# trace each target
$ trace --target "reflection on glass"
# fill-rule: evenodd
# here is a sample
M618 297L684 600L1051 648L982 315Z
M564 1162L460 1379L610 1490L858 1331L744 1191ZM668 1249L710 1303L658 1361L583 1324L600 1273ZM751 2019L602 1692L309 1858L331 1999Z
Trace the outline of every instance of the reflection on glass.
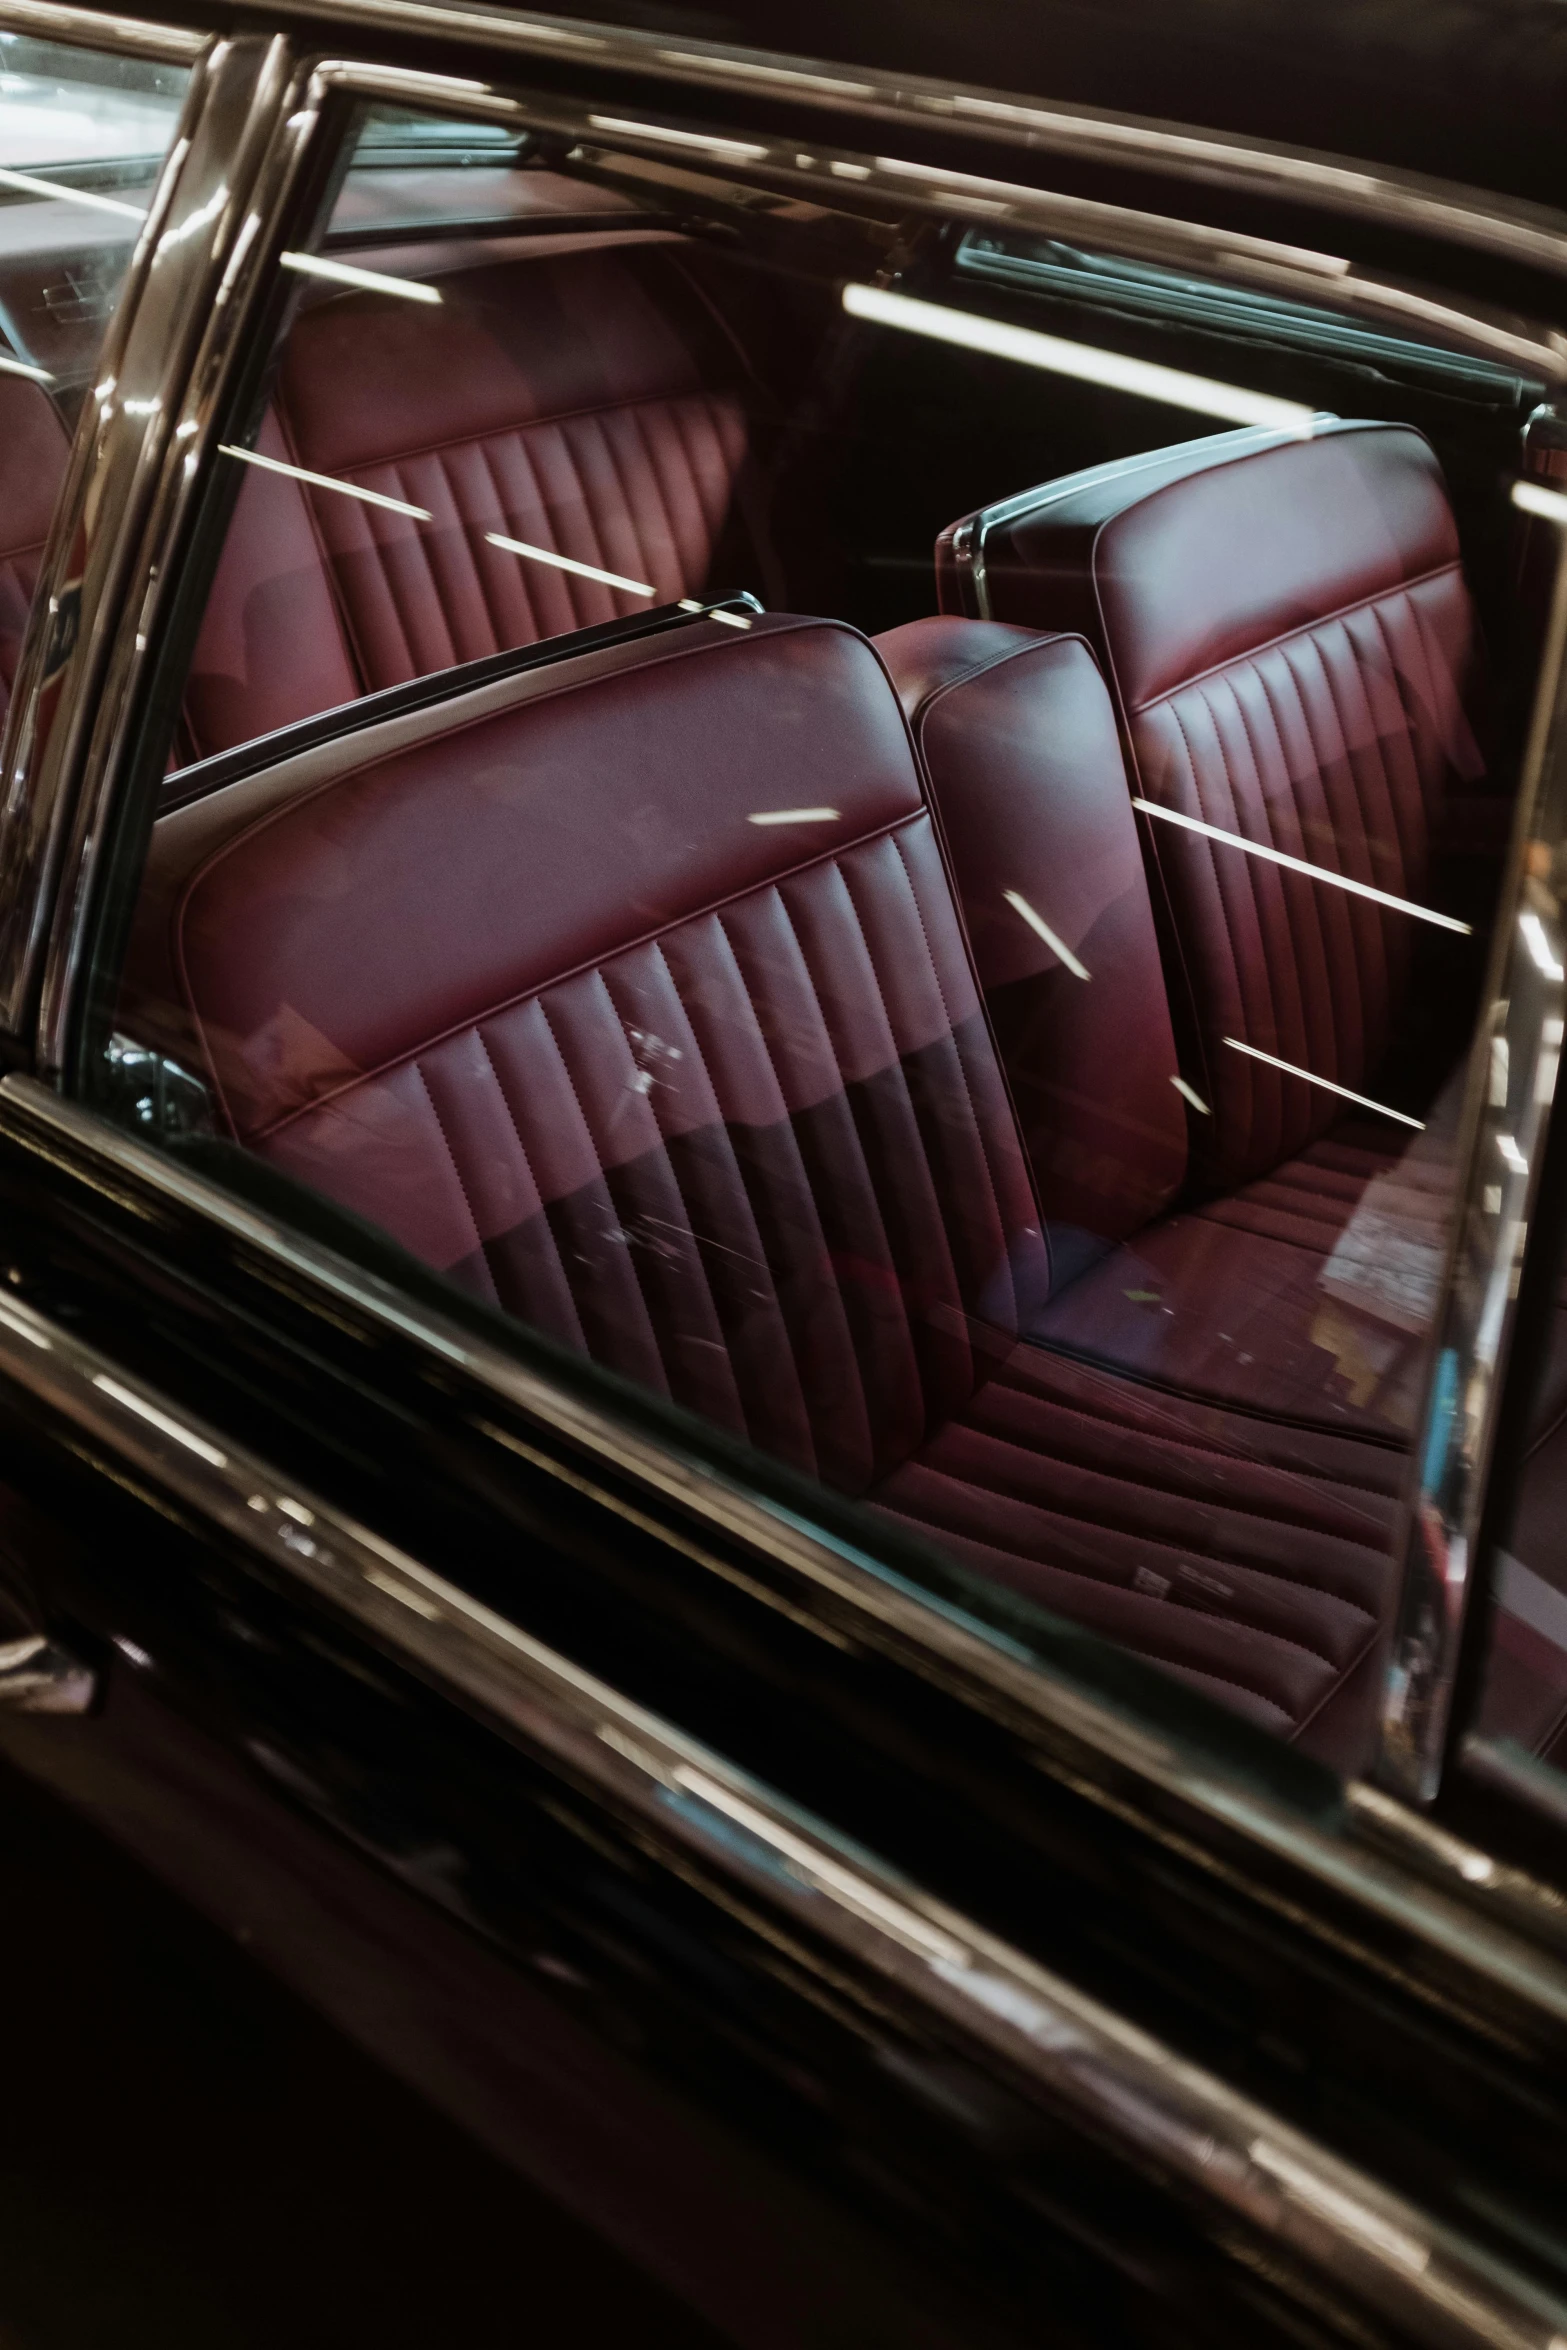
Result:
M1235 1714L1348 1770L1371 1756L1452 1229L1459 1113L1511 815L1512 754L1486 730L1479 619L1506 662L1519 572L1492 505L1544 386L1356 325L1351 367L1319 314L1162 274L1040 262L1006 276L1006 238L937 246L886 287L871 228L760 190L703 186L721 235L693 231L690 182L703 157L533 150L524 140L370 119L317 256L305 256L251 445L181 705L180 759L153 841L116 1025L198 1090L216 1135L324 1193L577 1364L586 1357L751 1448L756 1474L794 1476L793 1508L849 1501L870 1548L901 1534L939 1555L967 1605L1025 1643L1048 1614L1086 1626ZM1493 1055L1486 1249L1512 1248L1542 1077ZM1557 915L1542 896L1522 929L1540 987L1561 979ZM1242 428L1172 440L1171 405Z

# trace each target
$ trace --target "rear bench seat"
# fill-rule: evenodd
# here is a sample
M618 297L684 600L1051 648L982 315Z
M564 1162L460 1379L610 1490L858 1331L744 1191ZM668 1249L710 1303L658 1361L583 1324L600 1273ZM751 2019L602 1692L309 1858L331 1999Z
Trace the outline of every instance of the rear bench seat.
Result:
M738 513L760 400L739 348L680 260L677 238L603 233L508 241L505 261L444 268L425 246L415 258L443 298L438 306L360 290L311 301L295 319L259 452L425 511L429 521L254 468L247 470L195 654L186 700L187 756L202 757L330 707L439 669L701 592L716 572L723 587L760 584L756 544ZM490 544L491 532L650 586L648 597L523 558ZM358 256L383 271L399 267L396 252Z
M738 634L708 624L568 658L451 705L343 739L168 814L156 827L125 1023L209 1072L222 1117L239 1140L378 1224L456 1280L582 1352L936 1538L981 1571L1153 1658L1272 1729L1354 1762L1388 1600L1400 1456L1394 1447L1179 1395L1034 1342L1083 1276L1073 1235L1054 1250L987 1024L946 861L902 711L874 651L846 626L775 615ZM1098 973L1055 986L1063 1067L1118 1033L1117 987L1142 1003L1158 1109L1148 1137L1149 1188L1122 1208L1127 1229L1179 1182L1184 1143L1157 1064L1170 1028L1111 712L1093 659L1081 641L976 643L974 737L988 740L982 703L1033 709L1034 792L1017 764L977 778L996 822L1015 820L1020 873L1093 875L1070 935ZM1136 1083L1109 1106L1089 1082L1023 1108L1050 1193L1053 1136L1093 1160L1118 1115L1137 1127ZM833 827L748 821L827 803ZM954 851L973 879L978 820Z

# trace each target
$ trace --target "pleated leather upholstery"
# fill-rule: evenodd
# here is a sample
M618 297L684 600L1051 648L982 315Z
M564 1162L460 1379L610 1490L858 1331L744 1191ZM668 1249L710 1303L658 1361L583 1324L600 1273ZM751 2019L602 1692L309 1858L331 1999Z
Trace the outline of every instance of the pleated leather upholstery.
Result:
M1424 902L1447 800L1478 782L1482 767L1465 709L1476 661L1475 623L1440 467L1424 437L1407 427L1320 419L1308 437L1255 429L1213 436L1044 485L1022 513L983 531L980 515L943 535L942 596L960 606L970 594L953 553L964 532L984 536L987 608L998 620L1084 633L1099 653L1119 706L1137 796L1407 901ZM1248 1182L1304 1149L1342 1114L1334 1095L1237 1053L1229 1038L1357 1092L1372 1090L1409 974L1412 918L1153 817L1145 828L1183 1073L1209 1107L1191 1125L1191 1150L1215 1190Z
M1161 1390L1157 1369L1114 1372L1029 1343L1093 1275L1050 1289L1051 1268L1025 1161L903 716L870 647L837 624L770 618L739 634L709 624L558 663L508 683L506 706L368 761L263 805L249 784L165 818L151 860L187 1020L232 1130L283 1168L378 1223L431 1264L550 1335L928 1534L977 1569L1177 1670L1270 1728L1312 1725L1367 1654L1385 1615L1397 1450ZM1078 661L1029 660L1039 692L1082 693Z
M421 512L413 515L258 471L245 480L194 663L189 712L197 749L205 754L357 694L700 592L725 541L750 436L740 357L662 244L556 253L442 275L439 306L357 291L304 310L291 332L262 450ZM650 594L615 588L496 547L493 534L644 584Z
M1294 1735L1307 1726L1371 1648L1385 1615L1392 1577L1389 1553L1403 1467L1398 1453L1194 1403L1025 1345L1014 1351L973 1399L879 1490L877 1503L912 1525L931 1530L972 1566L1173 1671L1273 1731Z
M1415 582L1328 617L1128 712L1139 785L1146 799L1417 904L1427 896L1432 830L1449 776L1474 757L1455 686L1468 667L1473 626L1467 590L1456 559ZM1216 1129L1207 1155L1217 1181L1243 1182L1300 1150L1341 1114L1333 1096L1233 1050L1231 1037L1355 1091L1365 1091L1385 1054L1410 967L1412 917L1155 820L1149 826L1152 851L1172 909Z
M675 653L644 648L548 674L553 688L500 717L286 807L213 858L187 889L178 915L184 980L235 1130L293 1172L375 1219L429 1261L555 1336L847 1490L865 1490L965 1400L1044 1296L1048 1270L1031 1192L898 708L864 642L828 624L758 625L748 637L701 629ZM828 772L841 813L824 853L820 828L750 827L748 813L809 802Z

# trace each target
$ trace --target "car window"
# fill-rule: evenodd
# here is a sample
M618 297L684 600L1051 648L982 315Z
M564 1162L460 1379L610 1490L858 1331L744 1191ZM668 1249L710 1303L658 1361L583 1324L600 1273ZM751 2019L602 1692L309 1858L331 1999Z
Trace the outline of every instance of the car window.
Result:
M194 1128L332 1201L571 1364L592 1363L796 1477L859 1506L865 1542L911 1537L979 1612L1082 1624L1270 1734L1345 1770L1363 1768L1380 1733L1454 1220L1473 1045L1548 595L1515 493L1548 473L1553 360L1543 346L1357 313L1083 247L754 188L619 147L518 140L506 153L390 154L384 118L367 124L320 238L285 257L292 307L267 378L215 458L212 558L193 587L177 727L96 1080L103 1105L156 1134Z
M9 34L0 37L0 516L0 718L9 702L55 502L64 477L72 430L130 261L164 151L171 139L187 76L184 68L146 63Z

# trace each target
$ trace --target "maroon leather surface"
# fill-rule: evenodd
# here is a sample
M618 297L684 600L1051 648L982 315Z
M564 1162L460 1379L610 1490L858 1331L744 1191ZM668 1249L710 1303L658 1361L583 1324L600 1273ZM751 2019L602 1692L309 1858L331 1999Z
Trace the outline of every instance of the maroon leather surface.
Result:
M8 705L54 505L64 475L69 446L63 423L41 387L24 379L0 375L0 721Z
M865 642L831 624L760 620L748 636L704 628L668 645L561 665L555 692L308 799L238 837L190 886L179 917L184 971L236 1127L293 1172L382 1223L419 1254L563 1340L851 1491L871 1484L971 1393L989 1353L1007 1349L1047 1281L1036 1213L898 706ZM748 813L811 803L828 775L842 816L830 834L747 824Z
M1159 1393L1153 1383L1062 1360L1022 1341L1048 1311L1049 1265L1029 1178L903 715L870 646L839 624L768 617L741 634L708 624L532 672L506 709L340 777L217 840L173 906L175 963L233 1129L281 1166L381 1225L438 1269L561 1341L819 1477L919 1525L975 1567L1107 1632L1285 1733L1310 1725L1367 1653L1383 1611L1396 1452ZM1061 707L1064 741L1092 668L1079 648L1030 645L1003 660L996 679ZM751 817L826 807L834 818L754 825Z
M1099 1241L1119 1239L1155 1217L1179 1188L1186 1166L1186 1114L1171 1081L1178 1069L1149 898L1112 707L1094 657L1081 638L1040 638L1030 631L948 618L911 623L876 640L912 721L933 791L985 998L1056 1249L1070 1259L1069 1233ZM1019 894L1089 974L1078 978L1008 900Z
M1451 788L1473 784L1482 766L1464 708L1475 652L1474 621L1440 469L1424 438L1404 426L1324 426L1309 440L1242 434L1170 453L1171 462L1099 469L1007 531L986 571L993 610L1039 626L1086 628L1117 694L1138 793L1149 800L1416 903L1429 895L1432 833ZM1304 1149L1341 1114L1332 1095L1234 1052L1229 1036L1354 1091L1372 1091L1408 977L1411 919L1153 818L1146 841L1170 930L1166 957L1187 1074L1214 1113L1191 1130L1214 1188L1239 1185Z
M1176 1394L1402 1445L1411 1433L1427 1339L1366 1316L1322 1286L1326 1263L1370 1180L1393 1163L1372 1145L1367 1130L1331 1137L1237 1194L1178 1212L1145 1229L1066 1288L1030 1328L1038 1341L1126 1371Z
M700 591L727 527L749 438L739 357L662 244L539 255L439 276L439 306L357 291L305 307L288 338L269 431L289 461L429 512L427 522L305 484L246 482L196 656L192 720L207 752L349 697ZM651 596L614 589L490 546L492 532L644 583Z
M1291 1736L1308 1725L1374 1642L1392 1590L1391 1550L1402 1464L1398 1456L1326 1434L1290 1430L1165 1395L1024 1344L1009 1355L963 1412L877 1490L877 1505L940 1539L968 1564L1167 1667L1266 1728Z
M365 689L334 595L317 528L302 485L277 473L246 467L187 680L184 714L195 757L203 757L356 698ZM260 454L291 462L277 418L268 414L255 441Z

